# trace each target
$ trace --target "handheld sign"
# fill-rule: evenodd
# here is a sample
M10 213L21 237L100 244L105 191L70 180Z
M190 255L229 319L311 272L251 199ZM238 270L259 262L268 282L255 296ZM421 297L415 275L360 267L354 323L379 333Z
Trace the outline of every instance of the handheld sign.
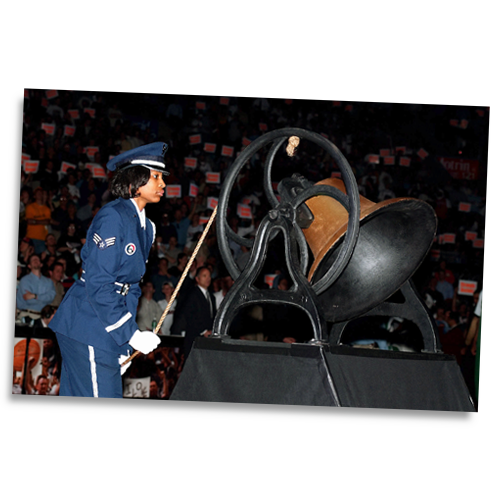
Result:
M173 185L168 185L167 184L165 193L167 198L180 198L181 196L181 185L175 185L171 184Z
M219 184L220 182L220 173L218 172L207 172L206 175L206 183L209 184Z
M201 142L201 136L200 134L196 134L194 135L190 135L189 137L189 141L190 145L194 145L202 143Z
M24 163L24 169L25 173L29 174L32 173L37 173L39 168L39 161L37 160L26 160Z
M459 284L457 293L462 295L466 295L473 296L473 295L477 288L477 282L475 281L463 280L459 280Z
M196 184L192 183L190 183L189 194L190 197L195 197L197 196L199 192L199 188Z
M41 125L42 130L44 130L47 135L54 135L55 131L55 124L43 123Z
M276 279L277 274L266 274L264 277L264 282L270 287L268 288L272 288L274 281L275 277Z
M210 209L214 209L217 207L218 203L218 198L214 197L208 197L207 200L207 208Z
M184 166L187 168L196 168L197 166L197 158L191 157L186 157L184 160Z
M224 156L232 157L234 153L234 148L229 146L225 146L225 144L222 148L221 155Z
M151 377L145 377L143 378L124 378L124 383L123 398L149 398L150 394L150 385Z
M214 143L205 143L204 146L204 151L210 153L214 153L216 149L216 144Z
M250 219L252 218L252 214L250 206L242 204L238 204L237 207L237 213L240 218L246 219Z

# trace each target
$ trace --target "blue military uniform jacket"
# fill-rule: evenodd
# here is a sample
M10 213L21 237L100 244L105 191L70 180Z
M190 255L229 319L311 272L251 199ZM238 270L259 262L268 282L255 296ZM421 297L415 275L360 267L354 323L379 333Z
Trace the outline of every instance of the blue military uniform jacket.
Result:
M127 354L127 350L132 350L128 342L138 328L135 318L141 291L139 283L146 270L146 263L155 235L155 228L150 220L146 218L146 229L142 228L136 206L132 201L120 198L99 209L88 231L86 242L82 249L82 278L69 289L50 324L51 330L88 345L119 354Z

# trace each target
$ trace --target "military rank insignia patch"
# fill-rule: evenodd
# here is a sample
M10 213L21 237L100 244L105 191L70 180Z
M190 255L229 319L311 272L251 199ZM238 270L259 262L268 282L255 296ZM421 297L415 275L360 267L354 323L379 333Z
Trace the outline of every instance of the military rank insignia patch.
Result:
M136 250L136 247L134 243L130 243L126 245L125 249L125 253L130 256L134 254Z
M103 250L115 244L116 237L106 238L108 239L103 239L96 233L94 233L93 238L93 240L97 246L100 250Z

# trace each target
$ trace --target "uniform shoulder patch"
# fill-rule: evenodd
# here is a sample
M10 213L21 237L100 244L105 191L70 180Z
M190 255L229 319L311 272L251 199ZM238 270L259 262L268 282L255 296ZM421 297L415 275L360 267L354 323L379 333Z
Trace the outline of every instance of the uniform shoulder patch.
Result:
M116 240L116 237L112 237L104 239L99 235L95 232L93 236L93 241L94 241L98 248L98 249L103 250L109 247L114 245Z

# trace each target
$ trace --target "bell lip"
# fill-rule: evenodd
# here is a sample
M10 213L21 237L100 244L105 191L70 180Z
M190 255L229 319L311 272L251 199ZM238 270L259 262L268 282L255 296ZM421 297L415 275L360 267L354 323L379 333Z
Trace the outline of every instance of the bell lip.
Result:
M437 219L433 208L426 202L419 199L407 197L401 197L399 198L394 198L377 203L376 203L361 210L360 217L360 222L376 214L381 210L385 209L390 206L395 205L416 204L428 207L429 213L433 214L436 225L437 227ZM314 275L319 265L323 259L338 242L347 230L348 222L347 222L338 228L321 251L316 257L308 273L308 281L313 284ZM437 228L435 228L428 247L427 253L432 243Z

